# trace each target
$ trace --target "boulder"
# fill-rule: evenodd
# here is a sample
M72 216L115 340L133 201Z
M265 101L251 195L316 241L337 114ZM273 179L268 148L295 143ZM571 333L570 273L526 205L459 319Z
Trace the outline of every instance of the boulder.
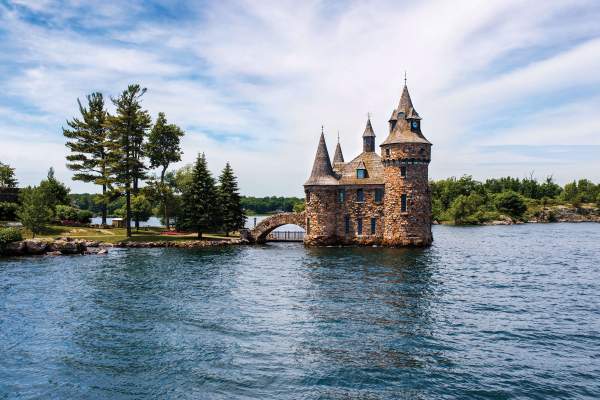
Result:
M17 241L19 242L15 242L7 243L4 249L3 254L4 254L11 256L18 256L26 254L27 250L26 245L24 241Z
M63 254L59 251L49 251L51 252L46 252L46 256L59 256Z
M29 254L34 255L38 255L45 254L48 247L48 243L45 241L37 239L30 239L24 241L26 249L26 253Z
M50 245L51 251L57 251L63 254L82 254L85 250L85 246L82 241L72 240L67 241L63 240L56 240Z

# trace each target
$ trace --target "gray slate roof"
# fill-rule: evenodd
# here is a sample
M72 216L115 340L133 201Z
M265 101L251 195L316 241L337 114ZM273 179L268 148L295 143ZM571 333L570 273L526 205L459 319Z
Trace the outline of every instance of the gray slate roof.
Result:
M311 174L308 180L304 184L305 186L314 185L337 185L338 183L333 170L330 160L325 140L323 132L321 134Z

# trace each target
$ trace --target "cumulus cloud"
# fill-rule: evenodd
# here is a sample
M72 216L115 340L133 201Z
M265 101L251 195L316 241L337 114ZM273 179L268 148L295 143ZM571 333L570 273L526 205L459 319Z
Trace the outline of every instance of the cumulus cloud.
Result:
M143 102L154 115L161 111L186 130L184 162L191 162L199 151L204 151L215 173L229 159L239 175L242 192L253 195L300 194L314 155L320 127L324 124L329 144L333 146L338 129L347 159L359 152L367 111L373 116L373 125L380 141L386 136L388 116L399 100L405 69L414 103L424 120L425 135L435 144L431 177L471 174L481 178L509 173L522 177L534 169L539 176L553 174L563 182L582 175L599 181L600 161L591 159L585 166L559 161L576 152L557 152L547 146L598 145L600 79L596 72L600 66L600 7L594 1L547 1L542 8L536 1L405 1L341 2L233 1L198 3L121 3L105 2L97 9L78 2L31 2L19 0L0 7L3 58L0 67L5 73L0 78L0 138L11 145L0 147L0 158L9 159L18 171L29 171L20 180L33 184L45 174L46 165L35 175L36 161L20 154L52 144L57 156L51 160L62 178L71 178L62 161L65 151L59 127L76 112L75 99L97 90L116 96L129 82L138 82L150 89ZM75 191L94 190L93 186L73 182Z

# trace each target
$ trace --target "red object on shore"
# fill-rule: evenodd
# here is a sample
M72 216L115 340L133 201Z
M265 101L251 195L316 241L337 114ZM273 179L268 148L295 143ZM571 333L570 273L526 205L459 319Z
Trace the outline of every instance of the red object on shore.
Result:
M159 234L164 235L183 235L187 234L185 232L171 231L164 231Z

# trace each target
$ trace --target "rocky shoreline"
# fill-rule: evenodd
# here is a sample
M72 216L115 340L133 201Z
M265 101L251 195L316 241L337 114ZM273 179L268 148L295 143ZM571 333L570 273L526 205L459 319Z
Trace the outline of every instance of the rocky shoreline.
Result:
M247 244L248 242L242 239L220 240L186 241L122 242L112 243L108 243L97 241L92 241L66 237L63 237L52 240L36 239L29 239L16 242L8 243L2 252L3 256L21 256L44 255L49 256L72 255L103 255L108 254L110 248L186 248L190 249L195 248L203 248Z

